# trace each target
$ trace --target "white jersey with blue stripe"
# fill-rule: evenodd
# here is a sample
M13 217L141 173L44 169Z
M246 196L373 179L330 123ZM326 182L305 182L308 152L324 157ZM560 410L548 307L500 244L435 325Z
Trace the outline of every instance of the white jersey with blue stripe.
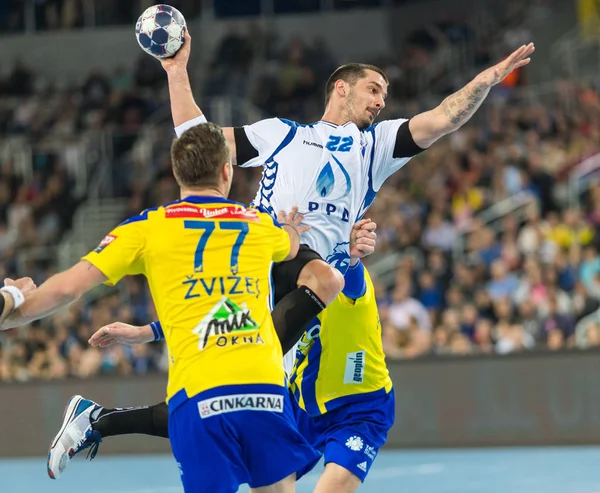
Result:
M264 166L263 176L253 204L261 206L274 216L281 210L289 211L296 204L305 217L304 223L313 227L304 234L301 241L316 251L329 263L344 273L349 266L349 240L353 224L364 215L384 181L408 162L411 157L393 158L398 129L408 121L401 119L384 121L360 131L352 121L340 126L323 121L305 125L279 118L271 118L244 127L245 133L258 155L248 161L236 163L243 167Z

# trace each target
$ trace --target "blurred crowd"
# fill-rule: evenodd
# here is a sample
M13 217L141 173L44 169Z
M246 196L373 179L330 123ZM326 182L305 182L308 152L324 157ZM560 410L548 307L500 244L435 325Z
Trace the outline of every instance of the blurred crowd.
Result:
M415 158L383 186L368 215L378 223L378 250L368 264L391 253L398 256L393 283L376 282L385 351L390 359L437 355L503 354L520 351L584 348L600 345L600 183L581 188L581 195L569 195L568 178L581 160L600 153L600 99L597 87L561 80L544 104L519 92L527 74L518 74L518 78L495 90L472 122ZM164 73L157 62L144 54L132 67L118 68L113 74L97 69L74 83L45 80L20 61L0 78L0 248L3 278L30 274L39 284L57 270L55 247L70 227L98 166L107 166L98 157L97 136L110 140L112 196L127 198L129 204L123 219L145 208L174 200L179 193L170 169L169 150L172 135ZM20 330L0 332L0 381L106 374L124 375L165 369L166 357L163 344L97 350L86 343L93 330L114 320L140 325L156 318L144 280L133 278L93 302L82 301L49 319ZM324 82L339 62L323 40L281 39L251 23L245 33L232 28L219 43L203 86L203 105L210 119L210 98L225 95L251 100L264 117L276 115L305 122L321 117ZM383 65L392 82L384 118L407 117L425 109L409 74L425 67L433 80L447 81L443 54L448 45L464 43L479 36L473 26L445 17L429 26L416 28L396 58L365 60ZM473 67L490 64L499 48L505 52L523 36L517 5L487 43L489 50L478 51ZM249 204L257 189L261 169L237 169L230 197ZM453 83L437 85L437 101L456 88ZM28 166L22 167L24 157L11 147L26 144ZM493 216L482 213L499 204L506 209ZM83 162L89 173L80 174Z
M559 96L555 106L531 104L511 100L484 108L486 119L478 125L472 125L437 143L424 154L416 158L384 185L368 214L379 224L379 251L401 251L394 285L391 290L378 287L386 353L393 358L412 357L425 354L465 354L506 353L537 349L585 348L599 345L600 269L600 235L598 214L600 210L600 185L592 181L581 196L569 196L566 178L577 163L600 152L600 101L596 89L564 83L562 96L570 93L576 103L567 110ZM479 213L494 205L507 208L496 220L484 222Z
M141 13L147 8L157 3L153 0L1 0L0 5L0 35L26 31L48 31L67 30L90 27L121 25L133 25ZM186 18L191 19L199 14L201 9L201 2L193 0L169 0L169 4L186 13Z
M36 31L57 30L67 30L88 27L123 25L135 23L139 15L147 8L157 3L153 0L1 0L0 5L0 35L28 30ZM338 10L360 9L381 7L385 5L397 6L416 2L420 0L271 0L267 3L263 0L212 0L212 11L217 18L233 18L253 16L269 13L278 14L294 14L333 9ZM170 0L168 4L182 11L188 20L200 15L202 11L209 4L198 0Z
M45 323L36 322L21 330L8 331L1 334L0 369L0 381L26 381L32 379L53 379L71 377L84 378L100 374L113 375L145 374L152 371L166 371L168 367L167 355L163 345L153 343L135 346L126 346L116 345L102 350L89 346L87 341L94 330L117 319L127 323L144 324L149 317L156 316L147 292L139 279L125 279L129 293L128 302L124 303L118 293L110 294L92 305L80 301L72 305L68 309L55 315Z

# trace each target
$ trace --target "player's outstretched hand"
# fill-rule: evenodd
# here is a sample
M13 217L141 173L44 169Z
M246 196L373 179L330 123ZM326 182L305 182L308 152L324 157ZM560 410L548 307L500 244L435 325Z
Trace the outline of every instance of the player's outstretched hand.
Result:
M131 345L136 344L140 344L153 341L154 337L153 331L149 325L140 327L120 322L114 322L99 329L91 336L88 342L91 346L105 348L117 344L126 344Z
M501 82L514 70L529 64L531 60L529 57L535 51L535 47L533 43L526 44L528 45L523 45L506 58L494 66L487 69L479 74L477 78L488 87L491 87Z
M159 59L160 62L164 69L168 72L175 69L181 69L185 70L187 66L189 60L191 49L191 36L190 36L187 28L185 29L184 42L181 47L173 57Z
M375 251L377 235L375 231L377 226L371 219L362 219L353 225L350 242L350 257L354 259L359 259L371 254Z
M24 294L34 291L37 287L32 278L28 277L23 277L25 278L20 278L15 280L8 278L4 279L4 286L15 286Z
M310 226L301 224L304 219L304 215L298 212L298 207L294 206L290 212L280 211L277 218L279 223L283 226L283 225L287 225L293 228L298 234L298 236L312 228Z

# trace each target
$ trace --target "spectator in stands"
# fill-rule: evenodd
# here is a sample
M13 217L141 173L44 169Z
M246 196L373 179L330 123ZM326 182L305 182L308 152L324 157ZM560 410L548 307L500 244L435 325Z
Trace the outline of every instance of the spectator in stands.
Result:
M583 260L581 264L579 275L582 283L590 297L600 300L600 258L595 247L590 245L583 250Z
M530 350L533 344L554 349L598 345L600 293L600 260L598 253L600 214L600 185L592 185L588 196L583 195L581 210L563 201L558 191L576 163L600 150L600 105L596 86L566 82L552 103L542 105L519 99L516 93L483 110L483 117L419 156L383 186L368 214L378 223L379 242L377 255L400 254L395 283L377 286L385 352L392 358L453 354L491 354ZM133 68L124 67L113 73L95 71L82 81L61 86L48 83L43 91L39 75L19 62L0 79L0 229L1 275L14 277L21 271L34 272L37 280L42 280L55 268L54 261L36 258L31 252L47 251L68 231L81 198L74 195L74 180L87 160L104 152L101 146L87 144L107 137L115 155L90 167L88 180L95 181L97 170L111 161L114 196L129 199L129 215L176 198L176 188L169 167L168 149L172 136L172 122L160 112L168 103L164 98L164 75L158 63L144 54ZM117 318L137 324L156 318L144 283L132 279L119 294L95 301L95 308L78 305L43 325L52 336L44 339L37 328L18 334L0 334L0 380L141 373L164 368L168 358L161 345L101 352L87 349L88 333L99 325ZM281 38L253 27L250 31L229 31L212 57L214 77L207 84L203 93L242 96L254 93L263 112L307 123L322 99L321 84L338 62L324 40ZM392 80L385 116L403 116L415 113L419 102L406 100L406 94L416 96L424 84L433 93L448 89L433 82L448 69L441 55L473 36L463 22L440 18L436 25L420 27L398 59L384 59ZM523 190L531 194L533 203L487 225L478 217L482 209ZM231 198L249 203L256 192L260 169L238 169ZM251 85L254 61L265 58L256 90ZM11 147L17 139L32 155L31 163ZM148 118L161 122L142 132ZM494 48L487 46L481 55L489 57ZM57 16L57 25L74 23Z
M443 219L442 215L437 212L433 212L428 216L427 226L423 232L422 241L423 245L428 248L435 248L447 252L451 251L454 248L456 239L456 230L452 223Z
M492 264L490 269L492 280L488 283L487 290L492 300L497 300L509 297L514 293L518 286L519 282L515 275L508 272L505 262L501 259L497 259Z
M429 314L421 302L410 296L412 289L410 279L406 278L399 282L396 286L388 312L390 322L400 331L405 331L409 329L411 317L415 317L416 323L420 330L431 331L432 326Z

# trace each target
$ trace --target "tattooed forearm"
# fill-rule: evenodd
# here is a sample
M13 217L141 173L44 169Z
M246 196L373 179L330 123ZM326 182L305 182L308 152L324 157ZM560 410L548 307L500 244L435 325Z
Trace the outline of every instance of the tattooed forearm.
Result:
M486 84L473 81L459 91L449 96L441 103L441 107L451 123L457 129L468 121L479 107L490 92L490 88Z

